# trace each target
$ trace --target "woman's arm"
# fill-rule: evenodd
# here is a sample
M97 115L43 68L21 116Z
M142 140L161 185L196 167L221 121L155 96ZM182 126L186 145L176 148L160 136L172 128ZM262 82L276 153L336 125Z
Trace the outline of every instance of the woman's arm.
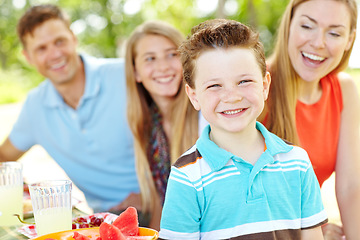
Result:
M342 90L343 102L343 109L341 119L340 134L335 172L336 176L335 185L336 195L345 234L347 240L357 239L360 235L360 151L360 101L358 88L353 79L348 75L344 73L340 73L339 78Z

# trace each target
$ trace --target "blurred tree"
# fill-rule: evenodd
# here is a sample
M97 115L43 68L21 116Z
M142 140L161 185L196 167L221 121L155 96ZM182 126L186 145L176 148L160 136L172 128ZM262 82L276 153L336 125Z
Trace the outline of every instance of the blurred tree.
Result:
M260 38L264 45L267 56L271 51L273 44L274 37L281 17L284 10L289 0L235 0L239 5L237 11L233 14L228 15L228 17L242 22L251 26L255 29L260 32ZM229 2L234 0L225 0Z
M13 5L12 1L4 0L0 0L0 63L1 69L6 69L12 64L16 63L18 54L17 53L18 40L16 34L16 22L22 11L18 9Z
M190 32L191 27L207 19L219 17L234 19L250 25L259 31L267 53L271 48L278 21L288 1L281 0L167 0L89 0L85 1L75 0L0 0L0 69L21 69L27 74L34 70L26 64L21 54L21 47L16 35L16 23L19 18L29 6L44 3L53 3L59 5L68 13L72 20L71 27L79 39L79 50L97 56L112 57L122 56L126 39L136 26L149 19L160 19L171 23L186 35Z

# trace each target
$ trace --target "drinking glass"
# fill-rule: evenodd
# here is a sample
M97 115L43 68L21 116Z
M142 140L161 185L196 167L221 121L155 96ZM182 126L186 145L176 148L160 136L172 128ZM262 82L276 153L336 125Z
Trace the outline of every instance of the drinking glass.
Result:
M0 162L0 226L9 226L18 224L22 224L14 214L18 214L22 219L23 213L23 187L22 164L19 162Z
M39 236L46 234L51 233L68 230L72 230L72 207L71 200L72 182L69 180L51 180L49 181L45 181L34 183L29 185L29 190L32 203L36 227L36 231Z

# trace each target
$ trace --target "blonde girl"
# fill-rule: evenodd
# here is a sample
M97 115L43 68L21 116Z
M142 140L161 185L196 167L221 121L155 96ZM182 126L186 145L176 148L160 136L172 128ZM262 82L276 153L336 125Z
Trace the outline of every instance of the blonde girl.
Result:
M148 21L136 28L131 35L127 42L126 57L127 101L128 105L127 112L129 124L134 136L134 144L136 159L136 165L139 183L141 191L142 212L149 212L152 216L150 226L158 229L166 186L171 164L185 151L194 144L198 136L198 114L192 107L186 95L182 79L182 68L177 49L184 38L181 33L169 24L159 21Z

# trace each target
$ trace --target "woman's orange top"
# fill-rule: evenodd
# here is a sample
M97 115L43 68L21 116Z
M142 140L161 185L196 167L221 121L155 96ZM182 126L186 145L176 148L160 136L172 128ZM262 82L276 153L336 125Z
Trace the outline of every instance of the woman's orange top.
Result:
M341 119L341 114L343 107L341 88L338 78L335 74L329 74L320 81L322 89L322 95L320 100L314 104L308 105L298 100L296 110L296 122L299 139L301 145L308 153L318 180L321 186L325 180L329 178L334 171L336 162Z

